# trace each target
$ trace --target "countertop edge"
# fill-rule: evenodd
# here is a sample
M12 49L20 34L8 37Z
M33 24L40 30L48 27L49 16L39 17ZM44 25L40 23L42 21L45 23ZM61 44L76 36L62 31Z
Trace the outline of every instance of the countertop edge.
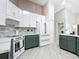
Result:
M7 52L11 52L8 50L0 50L0 54L6 53Z
M60 35L64 35L68 36L79 37L79 35L75 35L67 34L58 34Z

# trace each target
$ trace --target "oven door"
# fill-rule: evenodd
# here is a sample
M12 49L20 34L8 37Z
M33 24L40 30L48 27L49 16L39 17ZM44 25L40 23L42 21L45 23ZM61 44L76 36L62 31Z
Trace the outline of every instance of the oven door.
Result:
M15 43L15 52L17 52L20 48L20 41L19 41Z
M24 47L24 40L21 40L15 43L15 52L16 52L22 48Z

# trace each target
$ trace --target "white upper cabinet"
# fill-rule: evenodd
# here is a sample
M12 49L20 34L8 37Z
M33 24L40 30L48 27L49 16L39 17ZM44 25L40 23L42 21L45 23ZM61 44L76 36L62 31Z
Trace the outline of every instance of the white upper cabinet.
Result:
M5 25L5 21L6 13L5 15L6 9L6 0L0 0L0 25Z
M14 4L9 0L7 0L7 18L8 16L14 18L16 19L14 20L18 20L18 22L21 17L22 13L21 9L20 9Z
M24 14L23 12L23 16L20 22L20 27L29 27L29 14Z
M43 34L47 34L45 32L45 16L38 15L37 18L37 33Z
M34 27L35 29L36 25L36 19L37 19L36 15L27 11L24 11L23 16L20 22L20 27Z
M16 10L17 10L16 13L17 14L16 17L17 19L21 19L23 14L21 9L17 7Z
M37 17L36 14L31 13L29 19L30 17L29 22L30 27L36 27L36 21Z
M16 16L15 12L16 8L14 4L8 0L7 1L7 16L15 17Z

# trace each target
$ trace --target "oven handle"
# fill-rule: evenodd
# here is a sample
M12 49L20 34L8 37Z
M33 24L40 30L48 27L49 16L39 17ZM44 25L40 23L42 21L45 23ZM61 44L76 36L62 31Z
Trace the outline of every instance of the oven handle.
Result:
M16 42L16 41L19 42L20 40L24 40L25 36L24 38L20 39L13 40Z

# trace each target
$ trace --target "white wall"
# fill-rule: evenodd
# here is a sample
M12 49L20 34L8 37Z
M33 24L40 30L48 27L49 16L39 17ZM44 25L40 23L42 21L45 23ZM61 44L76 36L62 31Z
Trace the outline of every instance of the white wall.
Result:
M65 31L65 9L64 8L59 11L55 13L55 27L56 25L55 32L55 36L56 40L55 40L59 45L59 35L61 31L59 26L60 26L62 22L64 27L62 30Z
M59 28L59 23L64 23L64 28L62 29L66 32L67 30L67 33L73 31L74 30L73 27L76 23L76 13L74 13L74 12L69 10L69 9L64 8L59 11L55 13L55 20L56 24L55 22L56 26L56 36L55 36L56 38L56 42L59 42L59 35L61 30Z
M75 25L76 23L76 14L68 10L65 12L67 13L66 16L66 24L68 24Z
M50 21L54 20L54 7L50 0L49 1L45 6L44 9L44 13L46 17L46 20L49 21L50 19Z
M66 10L66 31L70 32L74 31L73 26L76 25L77 20L76 19L76 14L73 12L69 10Z
M79 13L77 14L76 15L76 24L79 24Z

